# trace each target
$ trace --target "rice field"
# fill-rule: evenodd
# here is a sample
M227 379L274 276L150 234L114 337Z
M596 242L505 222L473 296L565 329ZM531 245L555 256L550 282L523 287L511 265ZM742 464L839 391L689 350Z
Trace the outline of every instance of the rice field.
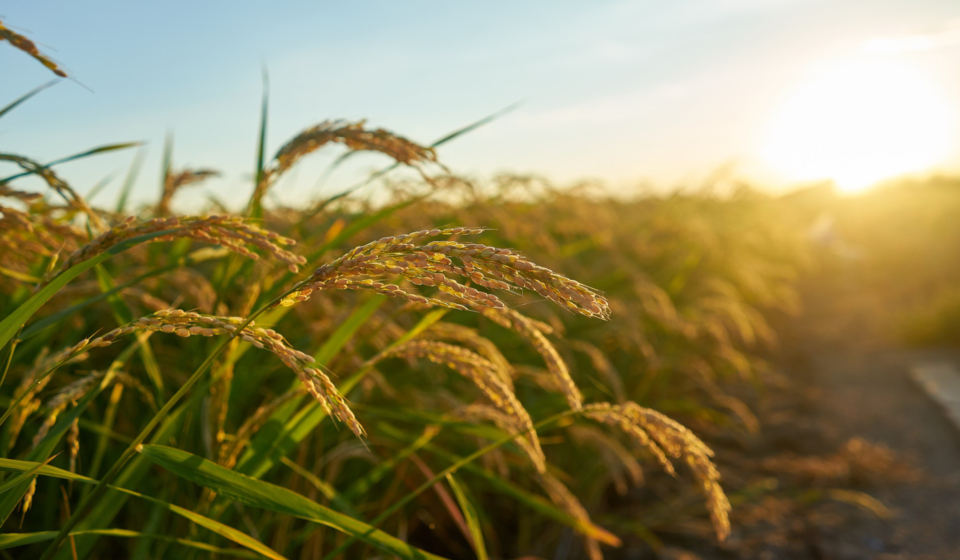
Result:
M136 209L127 204L132 179L140 172L135 158L119 200L108 206L91 204L56 171L25 154L0 153L4 177L0 182L0 402L0 554L7 558L588 558L624 558L626 548L656 551L692 543L713 551L735 550L736 507L757 501L757 488L744 482L750 445L763 437L762 405L771 380L779 379L778 324L793 321L802 308L801 283L841 276L854 265L868 288L898 306L889 326L891 337L920 343L957 341L956 252L930 239L955 232L956 183L948 179L876 190L855 204L818 189L777 196L753 188L615 196L588 186L561 188L535 177L499 176L479 184L454 175L429 147L366 123L331 120L306 128L270 154L265 144L266 104L256 171L245 208L234 213L211 202L192 216L173 212L177 192L217 175L214 169L176 167L167 153L156 202ZM378 203L351 192L292 208L269 205L267 196L301 161L328 150L381 153L415 178L385 180ZM0 37L60 76L64 73L29 40L0 24ZM81 152L75 159L137 147L118 143ZM836 461L882 453L862 444ZM801 468L801 458L782 459L770 469ZM31 97L30 93L0 109L0 117ZM894 271L914 270L908 281Z

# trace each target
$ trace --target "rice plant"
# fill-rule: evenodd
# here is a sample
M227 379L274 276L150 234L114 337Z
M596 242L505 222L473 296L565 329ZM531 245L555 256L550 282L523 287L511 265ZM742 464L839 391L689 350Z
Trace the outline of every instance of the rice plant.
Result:
M176 215L171 204L180 189L214 175L213 170L164 170L159 200L129 215L123 194L114 211L91 205L52 168L20 154L0 154L0 160L19 171L0 181L0 287L3 415L0 421L1 552L18 557L67 558L261 557L276 558L512 558L541 554L581 541L583 554L595 560L631 533L645 537L681 518L699 537L722 540L730 533L729 507L712 449L696 435L757 431L749 406L726 389L727 381L757 383L765 367L758 354L775 339L760 310L797 305L791 282L802 253L789 229L768 213L778 202L748 190L726 198L700 194L620 200L513 176L479 186L450 175L431 148L361 122L328 121L306 129L258 164L251 195L242 213ZM393 182L391 200L376 206L352 195L327 199L305 209L264 206L264 195L306 156L334 145L345 151L374 151L416 172L416 183ZM653 483L680 514L664 514L648 527L608 515L611 497ZM1 36L60 75L62 71L28 40L0 25Z

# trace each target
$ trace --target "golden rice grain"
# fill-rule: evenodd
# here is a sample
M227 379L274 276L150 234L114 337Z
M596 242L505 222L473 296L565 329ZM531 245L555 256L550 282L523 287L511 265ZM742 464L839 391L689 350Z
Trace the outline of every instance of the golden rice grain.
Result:
M6 153L0 153L0 161L9 161L16 164L26 171L40 177L51 188L59 194L75 209L86 214L92 225L99 230L104 229L105 225L98 212L92 209L87 202L64 181L51 170L35 161L22 156ZM0 24L0 33L2 33L2 24Z
M496 315L501 320L501 324L508 324L510 328L526 338L541 356L550 372L555 376L561 390L565 396L571 409L576 410L581 409L583 397L579 389L571 378L567 365L554 347L535 323L523 315L511 309L503 310L485 310L484 315L488 317Z
M58 76L63 77L67 77L66 72L61 69L56 63L39 51L34 42L4 26L2 21L0 21L0 41L5 40L12 44L16 48L28 54L38 61Z
M253 203L258 205L269 188L274 185L279 177L297 163L300 159L330 143L341 143L351 151L374 151L387 155L399 163L415 167L419 164L427 162L437 162L434 151L383 129L365 129L365 120L353 123L338 120L324 122L303 131L280 148L271 163L265 168L252 196Z
M286 365L294 371L306 391L312 395L330 415L345 423L356 436L364 435L364 430L332 382L309 354L290 348L283 336L270 329L258 328L253 321L237 333L238 326L244 322L244 318L215 316L175 309L160 311L113 330L99 337L81 342L73 348L74 352L91 348L109 346L119 337L138 331L171 333L182 337L199 336L209 337L233 332L238 339L275 354Z
M168 230L173 230L168 234L156 237L150 242L157 242L183 238L222 246L238 254L257 260L258 255L246 247L250 244L262 250L278 260L287 263L291 271L296 271L299 265L305 263L305 258L284 250L283 246L295 243L292 239L285 238L273 232L268 231L243 219L225 215L160 217L136 225L134 216L109 229L87 244L73 252L59 269L62 271L91 258L126 240L142 235ZM50 274L47 280L55 276Z
M467 306L477 309L505 309L506 305L495 295L461 284L450 276L458 276L485 288L510 291L519 288L531 289L575 313L606 319L609 315L609 307L605 299L593 289L523 259L513 251L477 244L464 244L452 241L435 241L419 244L425 238L481 233L483 228L455 228L423 230L402 235L385 237L353 249L331 263L322 266L280 304L291 305L309 298L313 291L327 289L364 289L390 296L403 298L419 303L463 309ZM412 294L393 284L380 281L393 275L414 284L435 288L463 304Z
M474 383L495 407L511 418L516 429L525 431L534 455L533 460L539 472L545 469L545 460L531 418L510 387L503 382L501 375L493 364L479 355L464 348L445 343L428 340L414 340L398 346L380 357L380 359L393 356L425 358L435 363L448 367Z
M722 541L730 534L729 518L730 504L719 484L719 474L711 459L713 452L698 438L684 426L656 411L642 407L631 401L621 405L612 405L608 403L589 404L584 407L584 415L591 419L618 427L655 455L667 472L674 475L674 468L668 456L683 460L690 468L699 484L718 539Z
M164 179L163 191L156 208L156 215L163 216L170 214L170 204L174 195L183 187L191 185L195 185L209 178L219 176L219 171L206 169L194 170L185 169L178 172L168 171Z

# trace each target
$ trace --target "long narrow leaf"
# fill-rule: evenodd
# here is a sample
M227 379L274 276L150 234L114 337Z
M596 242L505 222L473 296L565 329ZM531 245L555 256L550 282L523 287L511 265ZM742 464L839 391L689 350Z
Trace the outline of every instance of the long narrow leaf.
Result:
M488 560L488 558L478 515L475 506L468 498L464 490L452 474L446 474L447 481L453 490L468 527L473 542L471 543L477 556L478 560Z
M141 148L136 153L127 174L120 192L115 210L117 214L121 214L125 212L126 207L129 196L135 182L139 174L145 155L145 149Z
M143 533L135 531L122 529L103 529L99 530L76 531L69 534L75 536L93 535L166 541L216 554L244 558L258 559L264 556L260 554L256 554L240 549L230 549L213 546L206 543L160 534ZM57 536L57 531L44 531L32 533L12 533L0 534L0 549L11 548L51 540Z
M430 148L435 148L483 126L516 109L521 103L517 102L488 116L456 130L444 136L431 144ZM344 197L369 184L397 168L401 165L398 161L388 166L383 168L342 192L322 202L307 215L311 216L331 202ZM318 181L319 185L328 177L347 159L361 152L349 151L338 157L324 172Z
M619 538L600 526L577 518L556 506L549 501L511 482L488 471L484 468L475 464L469 463L461 467L464 471L481 478L499 492L543 515L573 528L582 534L614 546L618 546L620 542ZM458 462L463 458L432 444L426 444L424 449L451 462ZM409 439L403 432L385 424L380 424L378 428L378 433L405 441Z
M117 174L114 172L106 176L93 186L87 193L84 197L88 202L88 203L108 185L113 179Z
M39 463L28 471L26 471L0 485L0 494L3 494L25 480L32 480L34 474L36 474L39 470L41 468L56 458L56 455L50 457L43 462Z
M306 480L325 496L338 510L352 517L360 517L360 515L351 504L345 501L335 488L298 464L286 457L282 457L281 462Z
M254 179L254 186L253 193L248 204L248 215L257 218L262 217L262 208L261 201L255 198L258 191L258 187L263 179L264 173L266 146L266 140L268 120L269 84L269 77L265 65L262 70L262 80L263 88L261 106L261 115L259 132L258 137L257 158Z
M238 471L254 476L258 476L274 465L276 460L299 442L298 435L306 430L310 430L324 418L321 408L312 402L308 409L309 419L306 423L302 422L302 416L292 425L290 419L303 399L298 397L274 413L271 418L254 437L237 466ZM377 295L359 307L343 322L314 354L316 361L322 365L327 365L343 347L386 301L386 297ZM295 380L291 382L291 389L295 388L299 382ZM300 426L301 430L297 431L293 426Z
M181 450L164 446L144 445L141 454L165 469L183 478L215 491L219 494L243 504L296 517L324 525L359 539L370 545L405 559L416 560L440 559L441 557L425 552L367 524L323 506L301 495L282 487L248 477Z
M123 143L112 144L101 146L47 163L44 167L49 167L103 153L121 150L142 145L142 142L127 142ZM8 182L31 174L33 172L23 172L1 179L0 183Z
M420 437L401 451L391 454L389 458L379 464L365 475L352 484L343 494L344 498L350 501L354 501L359 497L363 496L366 492L389 473L402 461L431 441L440 431L435 427L428 427Z
M217 521L196 513L192 511L169 503L122 487L110 486L113 491L140 498L161 506L191 521L263 556L276 560L286 560L283 556L249 536ZM41 475L49 476L89 484L97 484L97 480L54 467L42 465L37 471ZM0 470L23 471L34 469L38 463L31 461L20 461L0 458ZM71 534L92 536L106 534L103 530L80 530ZM56 537L57 532L52 532L51 540Z
M59 82L59 80L52 80L39 86L8 104L1 109L0 110L0 118L19 105L45 89Z
M296 404L292 403L276 412L273 420L277 422L273 424L268 423L252 441L248 449L237 464L236 470L253 477L261 477L275 465L279 458L288 454L308 435L316 428L326 415L318 403L312 402L292 417ZM445 315L448 309L435 309L426 315L411 329L388 347L387 351L417 336ZM368 365L337 386L346 395L373 367Z
M352 313L323 344L316 352L313 357L320 364L327 365L354 335L387 300L387 296L377 295L370 299Z
M449 312L449 309L439 308L431 311L424 316L413 328L409 330L386 348L382 353L387 353L397 347L415 338L438 321ZM373 366L369 365L362 368L357 372L338 385L338 389L345 395L349 393L371 370Z
M112 277L101 264L94 267L101 293L113 293L107 299L112 309L117 325L121 326L134 320L134 316L129 307L116 291L116 286ZM135 334L139 341L138 352L148 377L153 385L157 402L162 406L164 387L163 380L158 363L149 342L149 332L140 332Z

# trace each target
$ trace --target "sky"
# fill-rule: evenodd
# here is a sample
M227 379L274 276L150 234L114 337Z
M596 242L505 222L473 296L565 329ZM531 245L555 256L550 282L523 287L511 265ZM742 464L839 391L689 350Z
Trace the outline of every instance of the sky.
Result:
M591 178L623 192L643 184L667 188L698 185L720 174L745 178L771 189L819 179L834 179L854 188L899 173L960 170L960 118L960 3L955 0L693 0L610 2L271 1L0 1L0 21L31 38L72 75L0 119L0 150L48 161L102 144L144 140L146 159L132 198L140 202L155 200L160 188L161 151L166 134L172 135L174 167L218 168L222 176L177 199L186 206L209 194L240 208L251 190L264 66L269 74L270 109L268 149L271 153L303 128L331 118L362 119L424 144L518 101L520 107L488 125L439 148L439 159L454 172L481 179L503 172L540 174L560 184ZM379 155L364 156L320 185L316 182L335 151L304 164L272 194L277 202L292 204L334 192L387 162ZM56 169L82 193L107 176L113 179L96 200L102 204L115 199L134 153L127 151L62 165ZM7 46L0 45L0 106L53 77L40 64Z

